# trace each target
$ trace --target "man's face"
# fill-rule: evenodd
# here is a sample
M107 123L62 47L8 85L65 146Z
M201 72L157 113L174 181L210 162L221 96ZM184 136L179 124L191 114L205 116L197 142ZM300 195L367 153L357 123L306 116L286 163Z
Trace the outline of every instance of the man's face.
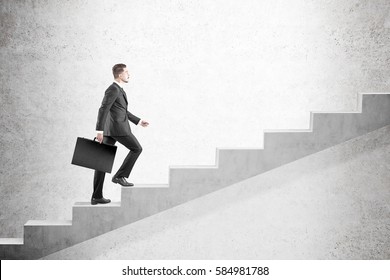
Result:
M129 73L127 68L124 68L124 70L120 75L119 73L119 78L120 78L122 82L127 83L128 83L129 79Z

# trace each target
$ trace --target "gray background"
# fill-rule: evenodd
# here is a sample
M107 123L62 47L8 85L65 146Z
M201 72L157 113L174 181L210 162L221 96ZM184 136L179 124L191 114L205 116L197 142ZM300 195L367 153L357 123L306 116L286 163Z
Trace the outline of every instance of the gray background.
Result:
M269 128L309 128L309 111L355 111L358 92L389 92L389 2L384 0L372 1L357 0L232 1L21 1L0 0L0 55L1 113L0 172L0 237L21 237L24 223L30 219L71 219L71 205L77 201L87 201L91 195L93 171L70 165L76 136L93 137L97 113L104 91L112 81L111 66L119 61L128 64L132 79L126 88L130 104L130 111L152 123L148 129L133 128L144 149L130 180L136 183L167 183L169 165L214 164L216 147L262 147L262 130ZM120 189L106 181L105 196L119 201ZM114 169L118 168L127 151L120 145Z

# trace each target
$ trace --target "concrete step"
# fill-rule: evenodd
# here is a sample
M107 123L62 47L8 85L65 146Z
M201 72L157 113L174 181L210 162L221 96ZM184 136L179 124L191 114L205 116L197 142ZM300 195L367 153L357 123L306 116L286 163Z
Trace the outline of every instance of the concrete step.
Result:
M72 232L72 220L29 220L24 226L24 236L23 240L19 239L11 239L9 245L1 245L0 249L0 259L36 259L43 255L49 254L54 252L61 248L69 247L69 242L67 241Z
M99 216L103 220L105 216L109 216L120 211L121 207L121 202L112 202L105 204L101 204L93 205L89 202L78 202L73 206L72 213L73 224L86 224L94 220L93 216Z
M0 238L0 245L23 245L24 241L24 239L22 238Z
M72 226L72 220L29 220L24 226L24 244L32 249L41 250L42 248L59 247L64 244L63 240L67 238L71 232Z
M81 239L89 238L89 236L96 236L101 233L109 231L121 225L121 223L118 223L118 219L122 214L121 206L121 202L112 202L107 204L103 204L91 205L90 202L78 202L73 206L72 211L73 227L72 231L78 232L80 231L79 235Z
M132 188L167 188L170 186L167 184L135 184ZM122 189L128 189L128 187L122 187Z
M169 188L168 185L157 185L153 187L150 186L142 188L143 187L135 188L122 188L122 199L124 207L123 208L126 217L125 219L127 223L133 222L148 216L152 215L169 208L173 207L174 199L171 199L172 193L172 188Z
M32 228L40 227L55 226L71 226L72 224L72 220L28 220L30 221L26 222L25 227Z
M11 259L27 259L29 258L29 254L25 252L24 239L22 238L0 238L0 260Z
M197 186L201 183L204 178L209 178L211 179L218 175L218 166L183 166L181 167L171 166L169 170L169 186L173 188L180 187L184 184Z

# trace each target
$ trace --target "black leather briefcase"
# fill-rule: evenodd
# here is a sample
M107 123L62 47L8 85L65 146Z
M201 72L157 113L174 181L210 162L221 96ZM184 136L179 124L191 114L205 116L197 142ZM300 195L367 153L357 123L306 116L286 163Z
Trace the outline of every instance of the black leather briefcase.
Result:
M92 140L84 138L78 137L73 155L72 164L104 172L111 173L114 160L117 148L115 145L101 144L99 142Z

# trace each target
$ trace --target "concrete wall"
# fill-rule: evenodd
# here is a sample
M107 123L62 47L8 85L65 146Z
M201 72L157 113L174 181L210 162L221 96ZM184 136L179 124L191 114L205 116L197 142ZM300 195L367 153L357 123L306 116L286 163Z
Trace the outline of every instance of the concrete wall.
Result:
M145 219L47 256L45 259L386 259L390 259L390 207L390 172L390 125L381 129L260 175Z
M0 237L22 237L22 224L30 219L70 219L72 205L75 201L88 200L91 194L93 171L69 165L77 136L93 137L97 112L104 90L112 81L110 67L117 62L127 63L132 75L132 81L126 88L130 102L130 111L151 122L149 129L133 128L143 146L144 150L130 180L137 183L166 183L168 179L168 165L197 164L214 164L216 147L256 147L262 145L262 128L308 128L309 111L330 110L350 111L355 109L357 92L390 91L388 73L390 30L385 28L390 4L386 0L370 1L357 0L327 1L147 1L20 1L2 0L0 4L0 47L1 51L0 78L0 122L2 136L0 140ZM120 189L107 182L104 196L119 200ZM118 168L125 155L125 149L120 146L114 170Z

